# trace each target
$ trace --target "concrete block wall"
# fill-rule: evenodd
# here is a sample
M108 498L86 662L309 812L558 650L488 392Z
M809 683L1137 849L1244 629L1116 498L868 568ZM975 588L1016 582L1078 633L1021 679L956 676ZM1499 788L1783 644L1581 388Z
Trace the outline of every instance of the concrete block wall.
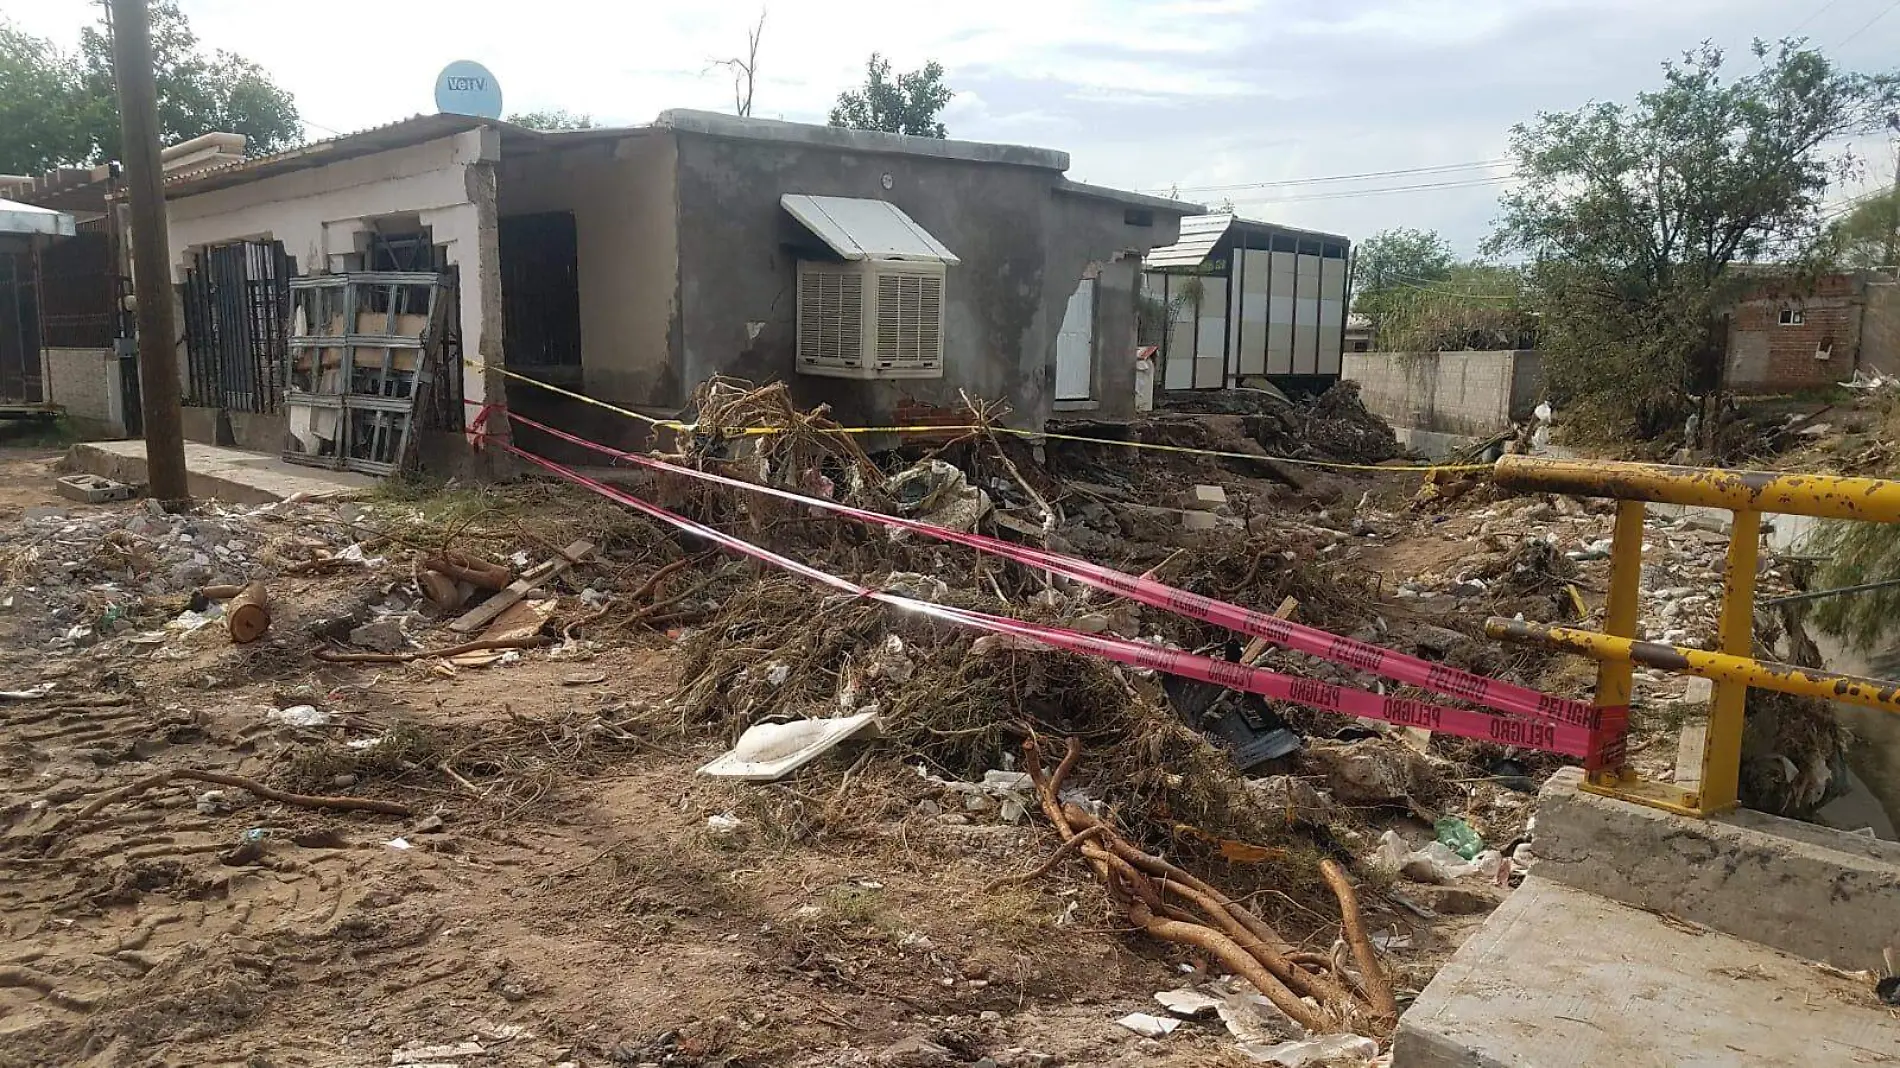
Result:
M1857 366L1890 374L1900 373L1900 282L1876 281L1869 282L1864 295L1865 305L1863 315ZM1842 375L1844 381L1851 371Z
M77 348L43 348L42 365L45 396L49 402L62 406L79 431L89 437L118 438L126 436L123 395L120 383L119 361L111 349Z
M1479 437L1492 435L1528 414L1537 401L1542 382L1540 357L1533 351L1462 351L1407 353L1348 353L1343 356L1342 377L1360 384L1362 399L1369 409L1397 427L1438 433Z

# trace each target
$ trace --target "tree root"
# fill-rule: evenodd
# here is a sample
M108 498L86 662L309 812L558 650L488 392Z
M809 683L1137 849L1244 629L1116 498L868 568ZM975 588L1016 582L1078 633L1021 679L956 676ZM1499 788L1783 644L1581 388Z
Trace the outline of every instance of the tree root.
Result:
M1225 936L1204 925L1159 918L1139 901L1128 906L1129 918L1155 938L1200 949L1219 960L1229 971L1246 979L1284 1013L1309 1031L1320 1032L1328 1030L1331 1022L1290 991L1240 946Z
M1348 882L1344 870L1335 862L1328 858L1320 863L1321 874L1339 901L1345 938L1361 974L1368 998L1375 1013L1387 1024L1397 1020L1397 1007L1390 983L1383 973L1374 947L1367 935L1355 892Z
M1096 825L1064 841L1050 857L1036 868L1024 873L999 878L984 886L984 893L991 893L1005 885L1030 882L1049 873L1067 856L1081 847L1092 837L1105 833L1107 829L1105 825Z
M1128 919L1151 936L1210 954L1232 973L1246 979L1286 1015L1311 1031L1324 1032L1371 1018L1380 1032L1388 1031L1398 1016L1393 996L1365 930L1356 899L1341 867L1329 860L1322 864L1322 874L1340 901L1346 940L1363 977L1362 981L1322 955L1297 951L1280 938L1270 925L1205 882L1163 858L1144 852L1119 836L1110 824L1059 798L1061 787L1081 756L1080 741L1070 738L1063 759L1047 774L1034 738L1024 742L1027 765L1042 811L1065 841L1052 858L1032 872L995 881L986 889L1047 874L1069 850L1078 850Z
M405 817L414 814L409 806L396 802L359 798L304 795L280 791L245 777L215 772L192 770L173 770L148 777L100 795L78 811L75 818L81 820L92 817L108 806L178 779L196 780L245 790L265 799L295 806L341 810L366 811Z

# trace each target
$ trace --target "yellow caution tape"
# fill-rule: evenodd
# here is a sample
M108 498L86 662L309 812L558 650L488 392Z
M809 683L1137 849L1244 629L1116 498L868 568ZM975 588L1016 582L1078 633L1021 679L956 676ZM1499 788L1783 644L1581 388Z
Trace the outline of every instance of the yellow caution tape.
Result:
M1492 471L1490 464L1442 465L1370 465L1297 458L1145 442L1100 438L1000 426L928 424L924 425L824 428L825 433L849 434L912 433L972 433L985 431L1022 437L1252 461L1267 461L1320 468L1384 473L1427 473L1466 474ZM708 429L674 420L656 418L502 368L464 358L463 363L470 368L494 373L661 428L694 434ZM765 436L788 432L788 428L773 427L716 428L721 436Z

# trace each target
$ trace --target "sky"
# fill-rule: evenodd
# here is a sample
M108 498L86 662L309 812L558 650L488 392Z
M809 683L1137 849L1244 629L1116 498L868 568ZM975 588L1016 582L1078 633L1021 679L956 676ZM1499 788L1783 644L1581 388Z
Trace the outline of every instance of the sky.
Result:
M839 92L862 83L866 57L880 51L901 71L939 60L956 95L944 116L952 138L1037 145L1071 153L1070 178L1217 204L1228 198L1243 216L1363 238L1395 225L1440 231L1462 255L1474 253L1497 215L1496 196L1509 180L1502 158L1512 124L1598 100L1626 100L1660 82L1660 63L1707 39L1730 51L1732 71L1752 69L1749 40L1804 35L1840 64L1867 71L1900 64L1900 0L962 0L914 4L855 0L766 0L754 115L821 123ZM452 59L477 59L497 75L509 112L564 107L608 125L646 124L667 108L733 109L732 78L716 61L739 54L762 6L754 0L619 0L325 0L319 13L255 0L180 0L205 47L232 50L261 64L294 95L314 139L432 111L433 76ZM67 48L100 8L87 0L0 0L0 15ZM1879 136L1845 146L1869 158L1864 179L1836 194L1845 197L1894 178L1891 148ZM1416 168L1437 170L1350 181L1270 184Z

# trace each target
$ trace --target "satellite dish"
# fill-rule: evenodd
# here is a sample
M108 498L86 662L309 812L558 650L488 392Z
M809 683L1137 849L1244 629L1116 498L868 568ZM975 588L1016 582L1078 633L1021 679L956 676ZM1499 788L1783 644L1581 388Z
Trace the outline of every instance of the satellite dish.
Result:
M435 102L439 112L498 119L502 112L502 96L498 81L487 68L473 61L458 60L448 64L440 73L435 82Z

